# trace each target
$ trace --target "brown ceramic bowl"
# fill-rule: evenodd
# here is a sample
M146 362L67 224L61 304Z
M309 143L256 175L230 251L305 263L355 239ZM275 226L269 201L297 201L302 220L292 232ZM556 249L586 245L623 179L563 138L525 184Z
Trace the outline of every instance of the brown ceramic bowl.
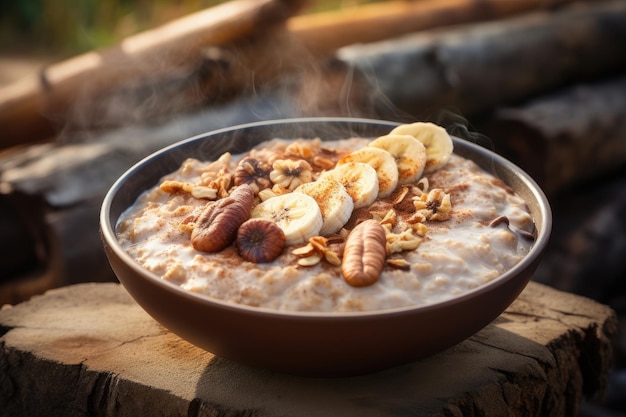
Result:
M310 118L272 121L243 125L203 134L168 147L148 157L131 168L114 184L104 200L101 213L101 234L109 261L119 280L141 307L164 326L182 338L216 355L246 364L294 374L314 376L342 376L366 373L410 362L446 349L471 336L499 316L515 299L528 283L546 246L551 228L551 211L546 197L534 181L518 167L494 153L472 143L454 137L455 153L471 159L503 180L527 201L536 225L537 239L529 254L520 263L497 279L464 295L432 305L356 313L331 313L285 312L233 304L185 291L145 270L124 251L116 239L115 226L120 216L135 200L141 192L156 185L162 176L176 170L186 157L213 160L226 151L241 152L262 141L275 137L291 138L302 137L343 138L351 136L373 137L387 133L396 123L374 120L339 118Z

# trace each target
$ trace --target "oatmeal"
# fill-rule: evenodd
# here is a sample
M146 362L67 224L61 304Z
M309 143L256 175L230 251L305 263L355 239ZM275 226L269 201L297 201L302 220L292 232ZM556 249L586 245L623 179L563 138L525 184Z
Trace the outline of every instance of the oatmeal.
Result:
M184 289L224 301L279 310L334 312L376 310L412 305L424 305L445 300L488 283L518 263L532 247L534 224L524 200L499 180L469 160L452 153L452 142L443 129L425 122L399 126L387 135L373 139L352 138L334 141L273 139L241 155L224 154L214 161L186 160L177 171L165 176L156 187L143 193L121 218L116 230L122 247L144 268Z

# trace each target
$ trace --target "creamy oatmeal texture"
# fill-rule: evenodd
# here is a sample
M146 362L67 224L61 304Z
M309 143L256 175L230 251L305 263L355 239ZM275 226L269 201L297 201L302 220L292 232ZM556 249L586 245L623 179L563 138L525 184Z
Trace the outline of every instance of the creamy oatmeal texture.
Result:
M195 249L191 241L193 231L207 205L216 205L244 183L249 184L254 197L251 217L263 216L263 206L275 207L281 195L303 194L303 183L315 187L342 165L350 163L348 155L371 144L371 140L355 138L337 141L273 139L245 155L225 154L211 163L188 158L176 172L162 179L160 185L143 193L133 206L125 212L117 227L120 243L138 263L158 276L187 290L230 302L281 310L339 312L383 309L411 305L423 305L445 300L489 282L519 262L528 252L533 242L534 224L524 201L502 182L479 168L474 162L452 153L439 162L434 155L424 159L425 169L401 174L386 196L381 194L383 180L380 176L387 167L375 167L381 184L377 197L365 205L352 198L338 198L335 191L318 200L323 226L317 219L307 220L306 230L314 228L316 235L299 237L286 230L287 243L274 261L261 263L244 260L235 242L216 252L206 252ZM351 286L342 275L342 262L349 233L357 224L370 219L382 227L387 241L380 243L383 261L382 272L366 286ZM415 160L403 167L396 154L397 171L415 164ZM371 199L371 191L361 190L360 197ZM318 231L323 227L328 228L322 237ZM351 212L340 218L348 206ZM372 173L361 166L365 176ZM429 143L423 149L428 153Z

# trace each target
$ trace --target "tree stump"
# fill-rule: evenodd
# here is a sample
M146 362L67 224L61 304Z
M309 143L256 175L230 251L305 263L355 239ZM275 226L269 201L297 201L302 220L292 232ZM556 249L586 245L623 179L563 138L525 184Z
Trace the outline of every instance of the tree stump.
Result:
M80 284L57 289L15 306L5 306L0 312L0 407L5 416L45 415L50 416L121 416L323 416L332 415L377 416L381 415L480 416L522 415L527 416L574 416L583 399L601 399L612 358L612 341L616 332L615 315L611 309L588 299L531 282L520 296L500 317L477 334L454 347L431 357L373 374L346 378L305 378L252 368L217 357L186 342L156 323L136 304L119 284L109 283Z

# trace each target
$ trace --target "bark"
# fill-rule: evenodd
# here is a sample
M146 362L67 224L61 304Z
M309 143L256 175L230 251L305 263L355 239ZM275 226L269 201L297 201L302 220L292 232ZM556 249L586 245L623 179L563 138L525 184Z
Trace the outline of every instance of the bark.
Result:
M611 345L617 331L614 313L608 308L585 298L562 292L531 282L518 299L495 322L462 343L437 355L375 374L346 378L325 379L296 377L248 367L216 357L187 343L160 326L143 311L118 284L84 284L62 288L13 307L0 310L0 405L5 416L42 415L54 416L99 415L133 416L141 414L176 416L237 415L273 416L286 415L326 416L330 414L368 417L381 415L484 416L520 415L529 416L574 416L582 400L602 398L612 357Z
M532 175L549 195L580 185L591 188L594 180L599 184L604 182L602 178L619 172L626 164L626 78L620 77L599 83L575 85L550 95L538 97L519 106L503 107L493 113L481 130L493 139L496 149Z
M509 16L563 5L573 0L517 0L504 2L495 0L458 0L396 1L350 8L337 12L306 15L287 20L307 2L303 0L268 0L258 1L238 0L194 14L124 40L116 47L84 54L50 66L37 75L0 90L0 123L3 133L0 149L22 144L51 139L66 129L100 129L121 126L195 110L209 103L223 103L235 97L253 93L260 88L305 67L316 67L319 59L331 56L337 48L354 43L367 43L439 26L504 18Z
M626 69L626 3L621 1L576 4L559 10L535 13L493 22L425 32L397 39L366 45L354 45L338 50L338 56L348 64L369 75L372 81L396 108L383 108L390 116L407 120L422 119L436 119L442 110L451 110L473 120L501 106L512 105L572 84L597 80L623 73Z

